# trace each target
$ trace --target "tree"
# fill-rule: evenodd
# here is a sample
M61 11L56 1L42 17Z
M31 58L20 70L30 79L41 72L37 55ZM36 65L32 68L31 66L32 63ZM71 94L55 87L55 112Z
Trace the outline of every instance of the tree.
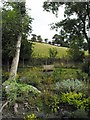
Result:
M51 58L55 58L57 54L58 53L56 48L50 48L49 51L49 57Z
M33 43L31 41L27 40L24 40L28 38L24 38L24 39L22 39L21 49L20 56L20 60L22 60L23 66L24 68L25 62L26 60L27 62L31 59L32 55L32 53L33 49L32 51L33 46L32 48Z
M31 24L32 20L27 14L25 9L25 3L21 2L22 3L13 3L15 2L11 3L6 2L5 1L4 6L2 10L3 20L2 18L3 24L3 36L2 40L3 50L4 55L3 58L4 59L6 53L6 58L10 59L10 58L14 60L11 60L12 62L10 73L9 79L14 79L16 76L19 60L20 54L21 42L21 38L22 40L23 36L27 36L28 33L31 29L30 22Z
M32 34L31 40L32 42L36 42L37 38L37 35L36 34Z
M28 39L25 39L31 30L31 28L32 18L28 16L28 14L26 12L25 3L23 2L17 2L13 3L15 2L9 3L10 2L5 2L3 3L2 14L2 27L3 25L2 34L2 45L3 49L2 52L4 53L3 58L4 59L10 60L11 58L11 64L10 75L7 81L4 82L3 85L4 86L7 97L7 99L8 101L4 104L0 110L0 111L2 110L4 106L8 104L8 102L10 102L14 100L14 110L16 114L17 112L17 105L18 105L16 100L17 98L17 92L15 92L16 88L17 90L18 88L16 84L18 84L16 80L16 76L19 62L20 54L21 44L21 42L23 47L24 43L25 43L26 46L26 41L22 42L22 38L23 39L26 40ZM22 50L26 50L24 45L24 47L22 49ZM25 55L24 57L26 57ZM13 92L14 91L14 94Z
M78 38L81 37L84 39L82 40L86 39L88 48L88 53L90 57L90 38L88 38L87 31L89 30L90 26L90 2L44 2L43 6L44 10L48 11L48 12L52 11L52 13L57 15L58 11L60 6L65 5L65 9L64 14L65 19L52 25L52 29L56 29L60 28L60 30L63 30L64 34L66 34L67 41L68 39L70 43L71 41L76 39L77 36ZM88 75L90 76L90 59L88 62L88 67L89 71ZM73 15L76 15L76 17L72 18Z
M46 44L48 42L48 38L46 38L44 40Z
M3 25L2 30L2 49L3 47L2 52L2 56L4 63L6 62L10 63L8 62L13 60L12 59L14 56L16 47L17 37L18 34L20 29L20 26L18 21L20 21L19 16L19 14L14 10L9 9L8 5L9 6L10 6L7 2L7 4L5 3L3 8L2 11L2 27Z
M76 63L79 62L83 62L84 57L84 53L83 49L80 49L80 44L79 46L80 42L79 44L80 41L82 42L82 40L80 40L77 39L73 41L70 43L70 50L69 48L68 53L69 59L70 59ZM81 47L82 47L82 46L81 45Z
M78 37L81 36L84 38L82 39L86 39L88 46L88 52L90 55L90 39L88 39L87 31L90 25L89 26L90 22L89 24L88 19L90 20L90 3L88 2L60 2L62 3L58 2L44 2L43 6L44 10L48 11L48 12L52 11L52 13L57 15L57 13L59 9L60 6L65 5L65 9L64 13L65 19L59 22L54 24L53 26L52 24L52 28L55 29L62 28L59 30L63 30L64 34L65 33L68 40L72 40L72 39L76 38L77 35ZM76 17L74 18L71 17L72 15L76 15ZM88 26L87 24L88 22Z
M41 35L38 35L37 37L37 41L42 42L42 40Z
M51 41L48 41L48 44L51 44Z
M64 41L64 37L60 35L56 34L55 34L52 39L53 39L55 45L56 44L60 46L64 46L65 45Z

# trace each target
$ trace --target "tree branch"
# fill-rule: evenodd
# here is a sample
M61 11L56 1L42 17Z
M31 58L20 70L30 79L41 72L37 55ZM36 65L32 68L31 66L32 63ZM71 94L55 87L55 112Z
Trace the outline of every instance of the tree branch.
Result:
M1 113L4 108L10 101L6 101L3 105L0 110Z

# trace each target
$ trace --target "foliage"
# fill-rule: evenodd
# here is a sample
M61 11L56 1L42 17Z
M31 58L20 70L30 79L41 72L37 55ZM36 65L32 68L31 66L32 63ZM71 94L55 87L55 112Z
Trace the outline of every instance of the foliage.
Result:
M49 57L51 58L55 58L57 54L58 54L57 49L53 48L52 50L50 47L49 52Z
M48 12L52 11L52 13L57 15L58 10L59 12L59 7L62 6L64 6L65 9L64 14L65 19L52 25L52 29L56 29L56 31L59 27L61 33L62 30L67 40L69 40L69 42L70 42L76 38L78 37L79 38L83 38L84 41L84 37L87 41L89 54L90 52L90 40L88 40L88 36L86 31L87 31L89 27L88 28L89 24L88 20L90 17L89 18L90 14L90 12L89 14L90 8L89 9L90 2L89 4L86 2L70 2L72 3L64 2L53 2L55 3L51 2L53 3L49 2L51 3L47 2L44 2L43 5L44 10L48 11ZM78 17L74 17L72 18L73 15L75 15Z
M78 80L79 79L66 79L68 80L64 80L60 82L57 82L55 86L55 89L62 92L69 92L73 91L78 92L85 92L87 88L83 82Z
M84 109L77 109L77 110L71 113L71 118L88 118L88 114L87 113Z
M67 104L72 105L76 108L79 109L83 109L88 110L89 109L90 101L90 97L87 98L85 94L79 92L79 93L74 92L70 92L68 93L63 93L60 101L63 103L69 103Z
M64 35L61 35L55 34L52 39L53 39L52 44L57 44L59 46L67 47L69 45L65 42L67 41L64 41Z
M76 71L77 73L77 79L81 81L85 81L86 83L88 75L88 74L81 70L82 71Z
M57 95L55 94L49 93L49 91L47 90L42 94L43 102L44 112L49 113L57 113L59 109L59 100Z
M64 67L63 63L61 63L62 64L60 67L60 68L55 68L55 70L53 71L53 78L54 78L54 81L58 82L58 81L60 81L60 80L67 80L67 79L72 79L73 78L73 79L79 79L79 80L82 80L86 78L87 75L81 72L79 69L73 69L73 68L63 68ZM80 79L79 79L80 74L81 74L81 76ZM82 79L81 79L82 76ZM79 74L79 73L81 73ZM59 66L59 65L58 66Z
M25 118L24 116L24 120L33 120L31 119L35 120L39 120L35 114L31 114L27 115Z
M31 40L32 42L36 42L37 36L36 34L32 34Z
M42 75L40 71L40 68L39 68L34 67L30 69L26 69L21 72L19 72L19 81L22 83L30 84L36 87L38 87L38 84L39 86L42 80L41 77L42 79Z
M61 75L63 70L60 68L61 69L58 68L54 70L52 75L53 77L53 82L55 82L55 83L59 81L61 79Z
M80 40L75 40L70 43L70 49L67 51L69 55L68 54L69 58L69 59L73 60L75 62L79 62L83 61L84 57L84 52L85 51L81 50L82 46L83 42L82 44L82 39Z
M23 11L19 11L21 10L21 6L22 6L26 3L21 2L23 3L15 2L17 3L13 2L11 3L7 2L4 2L2 10L2 27L3 25L2 30L2 45L3 49L2 51L3 55L2 56L4 64L8 62L12 63L11 62L13 57L14 57L16 49L16 45L18 37L18 36L22 31L22 39L26 38L25 39L26 42L28 40L26 39L28 34L30 33L32 28L31 29L32 18L28 16L29 15L25 12L22 16L21 13ZM25 55L24 56L25 58Z
M8 80L4 82L3 85L4 88L7 96L7 99L13 102L16 102L14 101L18 100L18 96L20 96L25 95L23 97L28 94L29 96L30 93L37 94L41 92L38 90L38 89L31 85L24 84L18 83L14 80L10 81L12 80Z
M7 80L9 76L9 72L5 72L3 69L2 74L2 83L6 81L4 80Z
M43 39L42 39L41 35L38 35L37 37L37 41L40 42L42 42Z
M48 107L50 107L52 112L55 113L57 113L59 109L59 100L57 96L55 94L53 97L52 95L50 102L52 103L48 105L50 106Z
M25 37L22 41L20 54L21 61L22 59L24 63L24 59L25 60L29 61L32 56L33 49L32 46L33 42L32 44L30 41L24 39L26 39Z
M88 73L89 72L88 63L89 62L85 61L82 66L82 68L81 68L83 72Z
M88 118L88 114L87 111L86 111L83 109L76 109L78 110L74 110L73 112L64 111L62 115L63 118L68 118L72 119L77 118L78 119L79 117L80 120L84 118L86 119L84 120L89 120L85 118Z

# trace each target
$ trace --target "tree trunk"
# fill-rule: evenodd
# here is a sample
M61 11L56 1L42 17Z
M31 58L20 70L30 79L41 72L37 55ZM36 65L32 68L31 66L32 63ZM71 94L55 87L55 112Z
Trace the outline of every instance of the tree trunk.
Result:
M88 53L90 56L90 39L89 37L88 44Z
M88 55L89 53L88 60L88 75L90 78L90 39L89 37L88 48Z
M9 73L9 66L10 68L9 63L9 58L7 61L7 70Z
M23 69L24 67L24 56L23 58Z
M20 53L21 41L21 37L22 39L21 33L18 37L17 43L16 46L16 50L15 57L13 59L11 67L10 72L9 80L12 80L16 78L17 71L19 60Z

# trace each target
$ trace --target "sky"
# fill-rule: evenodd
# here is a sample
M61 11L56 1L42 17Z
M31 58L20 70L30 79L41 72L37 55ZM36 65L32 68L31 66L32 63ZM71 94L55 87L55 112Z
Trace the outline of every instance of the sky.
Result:
M44 1L46 0L26 0L26 4L27 8L31 9L29 12L29 16L30 14L32 18L34 18L32 25L32 29L33 29L32 33L37 35L41 35L42 39L48 38L49 41L51 41L53 36L54 36L55 33L59 33L54 30L50 30L50 24L53 23L57 22L63 19L64 17L64 9L62 6L59 10L58 18L56 18L56 16L50 12L48 12L44 11L43 6L42 8L43 2Z

